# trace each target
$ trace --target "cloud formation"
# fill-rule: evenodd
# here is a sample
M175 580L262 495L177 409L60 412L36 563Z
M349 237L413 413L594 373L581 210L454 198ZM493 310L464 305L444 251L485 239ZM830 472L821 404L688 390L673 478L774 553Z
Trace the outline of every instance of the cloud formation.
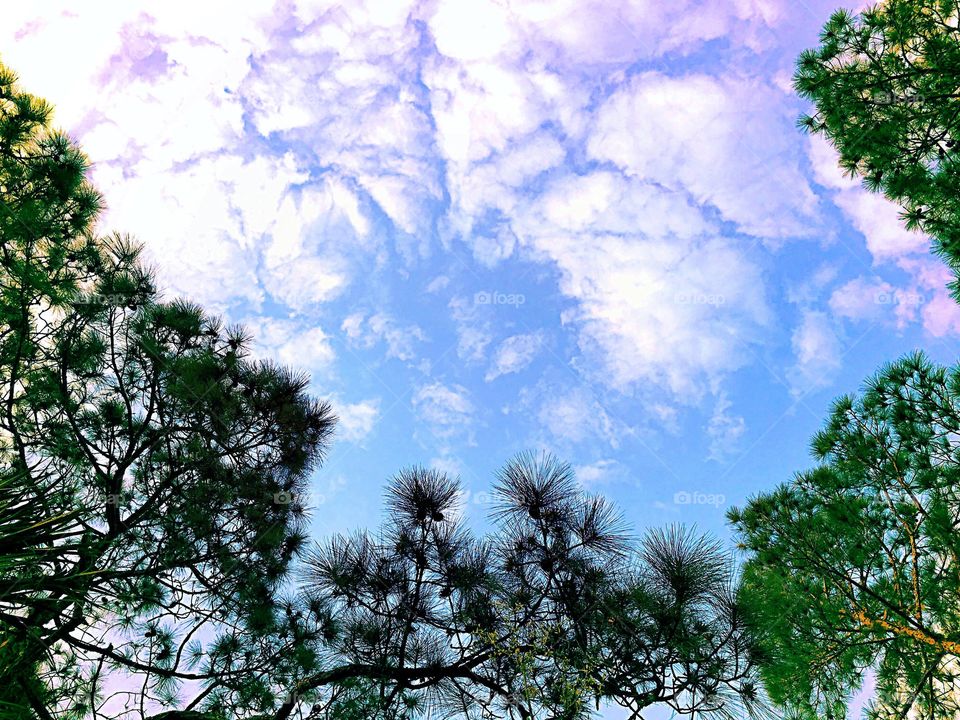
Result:
M540 351L543 346L544 338L542 333L537 332L525 334L515 335L509 337L501 343L494 354L493 361L484 379L489 382L503 375L515 373L527 367Z
M519 0L515 2L316 0L144 4L109 2L79 11L64 1L9 7L0 36L3 59L21 73L26 87L56 103L58 121L85 146L110 207L104 226L132 231L145 242L169 295L183 294L254 328L260 353L308 370L337 397L369 398L388 389L404 401L382 407L372 399L344 405L342 436L361 441L399 406L419 414L418 439L440 442L438 462L456 465L455 451L476 441L477 417L507 409L513 435L594 449L585 467L637 438L635 428L655 425L670 434L683 426L686 412L697 412L706 458L728 458L755 428L742 405L763 362L790 368L790 393L832 388L842 369L843 338L876 325L946 339L960 332L960 311L945 292L947 273L928 253L928 239L902 229L896 207L840 175L831 148L796 132L793 120L802 109L788 86L798 36L809 37L834 6L815 0L809 13L781 0ZM478 292L523 297L523 304L477 303Z

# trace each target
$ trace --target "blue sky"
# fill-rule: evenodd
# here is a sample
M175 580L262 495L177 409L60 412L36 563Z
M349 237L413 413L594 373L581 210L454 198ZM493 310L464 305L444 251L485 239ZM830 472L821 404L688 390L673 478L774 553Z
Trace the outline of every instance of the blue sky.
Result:
M18 72L25 87L56 105L56 121L85 147L109 207L102 227L139 236L169 295L186 295L255 331L258 353L311 372L316 394L332 398L343 420L325 467L317 473L312 497L317 534L378 523L384 482L404 465L433 465L463 477L466 513L480 521L493 472L520 449L547 449L574 465L584 486L615 499L636 529L680 521L726 537L723 510L809 466L808 441L837 395L855 390L879 365L920 347L941 363L956 358L960 313L945 293L946 271L929 253L927 238L903 230L895 208L839 174L832 149L799 133L794 122L804 107L789 87L795 55L812 44L836 1L739 0L490 2L486 0L340 4L265 0L247 3L104 3L79 11L55 2L8 7L0 34L0 58Z
M317 394L332 397L344 421L326 467L317 474L315 522L319 533L377 522L381 485L400 467L414 463L439 466L463 477L470 514L482 515L483 496L497 467L522 448L547 448L576 466L585 486L615 498L637 528L678 520L724 534L723 509L807 466L807 443L835 395L853 390L880 364L920 346L944 362L954 356L960 317L943 291L946 273L928 254L926 238L902 230L893 207L839 176L832 151L793 127L803 105L789 89L793 58L811 43L833 4L743 0L674 3L484 3L252 3L243 9L171 3L161 11L131 3L77 13L51 4L23 8L5 27L2 57L31 89L57 105L56 120L86 148L110 209L102 225L142 238L170 296L186 295L255 330L258 352L311 372Z

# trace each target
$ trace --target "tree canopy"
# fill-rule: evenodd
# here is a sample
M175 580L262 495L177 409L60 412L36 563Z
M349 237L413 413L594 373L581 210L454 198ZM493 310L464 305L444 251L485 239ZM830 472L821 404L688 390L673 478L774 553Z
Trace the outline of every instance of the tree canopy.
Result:
M825 136L839 150L841 166L851 175L862 178L866 187L902 204L907 228L922 230L933 237L936 250L960 278L960 148L957 144L960 133L960 7L955 0L887 0L856 15L839 9L823 27L819 47L804 51L798 59L794 85L802 96L815 102L815 113L801 119L801 126ZM956 281L950 284L955 297L960 296L960 284Z
M292 560L305 544L301 507L275 500L274 494L300 491L320 459L335 421L329 406L308 396L306 376L247 357L249 339L242 328L228 328L187 301L163 302L132 240L94 234L100 198L85 180L86 159L67 137L49 129L50 106L19 90L10 71L0 67L0 410L0 679L5 707L15 717L82 718L99 711L117 716L128 699L140 713L178 701L178 689L199 688L189 705L214 709L228 718L271 705L270 683L275 683L298 655L275 596ZM137 684L120 687L108 679L117 671L137 674Z
M960 368L940 368L918 353L882 369L859 396L839 398L825 427L815 437L811 447L820 464L775 490L751 499L745 508L729 513L746 553L743 596L759 627L763 675L772 698L803 718L846 718L846 704L869 670L875 672L876 694L868 717L885 720L905 717L954 718L960 709L960 532Z
M400 473L387 488L387 520L379 532L335 537L319 545L308 557L300 614L309 634L325 637L316 669L299 680L280 718L300 700L315 718L337 718L344 703L364 702L363 718L451 717L472 718L587 718L608 700L639 713L658 703L695 717L762 717L767 709L757 681L750 626L742 612L730 559L717 545L680 528L650 532L639 542L630 538L617 511L600 498L582 494L569 467L545 455L524 454L504 466L494 487L493 530L484 538L470 532L458 514L459 483L435 471L416 468Z
M330 406L309 396L306 375L251 358L249 336L185 300L164 301L133 240L96 231L101 198L85 179L88 160L68 138L50 128L50 106L18 89L14 76L0 65L0 518L0 714L19 719L143 718L178 720L461 717L584 718L609 699L639 712L657 702L699 717L762 716L766 708L757 683L751 627L744 616L730 559L714 543L676 528L633 540L610 504L581 493L569 467L546 456L523 455L506 466L498 479L491 534L478 538L459 517L457 482L419 467L400 473L387 488L387 522L379 532L330 538L310 550L298 497L321 460L335 422Z

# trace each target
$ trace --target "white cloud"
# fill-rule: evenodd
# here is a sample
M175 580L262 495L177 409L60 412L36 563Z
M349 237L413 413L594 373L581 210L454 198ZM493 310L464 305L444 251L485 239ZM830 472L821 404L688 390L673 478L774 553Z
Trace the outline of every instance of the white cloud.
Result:
M513 223L519 214L525 211L530 187L540 173L551 172L563 165L566 155L563 146L548 133L537 132L508 145L481 162L448 171L452 191L457 201L451 214L450 227L461 234L470 246L476 259L490 268L511 256L517 248L518 240Z
M435 294L448 287L450 283L450 278L446 275L438 275L429 283L424 291L430 294Z
M443 154L453 165L452 171L462 171L468 163L479 161L507 148L511 141L534 131L552 112L552 103L541 84L550 76L524 73L499 65L479 63L464 67L436 60L427 65L427 79L430 88L433 114L437 127L437 139Z
M787 301L796 305L808 306L819 302L828 287L837 280L840 270L835 263L825 262L820 264L798 282L791 282L787 284L784 295Z
M654 184L609 171L598 171L585 175L566 175L559 177L550 184L540 199L530 224L545 222L558 231L599 234L636 235L659 238L674 237L687 238L714 230L703 218L699 210L680 193L665 191Z
M408 362L416 357L415 345L425 340L425 336L421 328L415 325L400 325L396 319L386 313L374 313L368 316L363 312L350 314L342 322L341 329L353 345L367 349L372 348L382 341L386 346L386 357Z
M370 241L370 207L379 207L402 229L418 233L430 219L422 204L442 193L430 154L432 127L410 81L399 94L377 90L398 82L405 58L418 47L417 29L405 28L407 12L358 2L345 9L334 5L297 9L303 22L318 21L309 34L314 44L295 53L284 15L287 9L267 0L244 4L243 9L215 0L199 8L177 0L145 11L135 3L110 3L76 14L67 3L46 5L41 23L30 23L30 13L7 18L0 35L18 35L5 42L4 61L19 69L28 88L49 98L58 108L58 118L83 144L94 162L94 178L109 200L108 226L135 232L146 243L167 288L223 310L240 303L256 309L267 295L296 311L338 296L357 273L355 251L376 254L380 248ZM311 153L294 162L289 143L264 142L255 132L303 132ZM329 168L322 178L301 193L304 166ZM69 65L48 62L52 48L75 56ZM322 233L339 240L336 249L316 242Z
M475 61L494 57L511 45L515 39L515 32L508 8L497 3L482 0L470 3L441 2L430 22L439 53L465 61Z
M613 459L602 459L586 465L575 466L574 470L576 478L580 485L586 489L593 489L600 485L606 484L623 472L623 468L620 463Z
M494 354L491 366L486 373L485 380L489 382L503 375L519 372L530 364L544 345L544 337L541 332L515 335L504 340L497 349Z
M502 4L492 0L476 0L468 5L451 0L440 0L428 21L439 52L467 64L496 60L516 60L532 47L542 61L580 69L598 66L628 64L639 57L651 57L671 50L688 49L695 43L721 37L753 47L758 44L760 29L777 24L786 14L785 8L774 0L724 0L661 2L654 0L529 0Z
M657 4L628 4L616 12L581 12L577 3L472 5L492 34L463 45L453 26L454 5L441 3L430 24L439 49L448 59L428 62L424 76L431 92L439 146L447 160L447 183L451 198L451 228L462 235L481 262L492 265L520 250L561 270L560 290L579 304L562 318L580 331L580 347L599 377L622 390L644 384L660 386L673 399L700 392L705 385L748 363L747 346L759 339L770 317L759 267L737 242L717 239L720 229L708 223L695 203L711 205L746 232L775 240L811 233L817 200L800 170L801 153L791 141L793 112L782 88L743 76L715 77L695 74L673 79L658 73L641 74L628 81L608 66L607 83L621 86L589 118L590 87L574 74L556 72L577 53L593 62L617 62L617 53L642 54L647 48L637 38L649 39L654 48L663 36ZM705 20L688 38L707 37L720 26L732 27L741 21L770 25L782 17L775 4L742 2L735 6L707 2L692 13ZM490 341L489 327L461 318L459 356L480 360ZM599 170L580 176L559 171L571 149L583 141L589 156L618 165L622 172ZM680 48L688 40L673 36L664 43ZM542 190L531 178L549 178ZM678 293L695 299L676 304ZM584 41L602 35L606 43Z
M464 467L461 460L452 456L446 455L432 458L429 463L430 468L445 474L451 478L460 477L464 472Z
M448 304L456 328L457 340L457 354L459 358L471 362L478 362L486 358L486 349L493 340L493 335L490 322L483 315L472 297L454 296Z
M457 348L458 356L465 359L477 361L483 358L487 347L492 340L492 335L482 327L478 326L472 326L460 325L458 328L458 344Z
M446 441L457 437L470 436L475 410L466 388L456 384L448 386L439 381L419 387L412 397L413 408L418 419L428 426L431 433L435 438Z
M895 307L896 294L892 285L878 278L857 277L845 283L834 290L829 299L829 305L832 312L838 316L856 320L877 320L883 316L885 307L889 309Z
M255 339L253 351L258 357L275 359L290 367L318 372L329 372L336 358L329 336L319 327L311 327L303 321L265 317L247 317L243 322L252 333Z
M839 166L837 153L826 139L820 136L813 136L809 138L808 150L814 177L818 183L831 190L832 199L857 230L864 236L867 248L877 262L891 261L907 255L929 252L930 240L920 233L906 230L899 216L900 210L899 206L877 193L869 192L862 187L859 179L846 176Z
M736 241L721 238L682 192L672 192L637 179L624 181L619 174L603 171L583 176L566 175L555 179L514 223L525 248L539 260L552 263L560 273L559 289L578 304L562 314L562 321L578 330L580 348L601 381L624 392L646 386L670 401L692 401L711 383L748 362L747 346L758 341L770 317L761 270Z
M336 428L337 434L340 438L349 442L361 442L367 438L373 430L380 417L380 399L370 399L354 403L335 403L335 410L338 420Z
M949 334L954 335L960 334L960 311L955 300L945 292L941 289L927 305L921 310L924 326L934 337L942 337Z
M717 399L713 412L707 424L706 431L709 442L708 460L723 461L731 455L738 449L740 441L746 430L746 421L742 416L731 414L730 411L732 404L726 394L721 392Z
M148 256L158 268L161 282L174 294L187 296L206 305L224 310L241 301L258 308L266 296L257 276L257 251L242 244L242 221L229 202L225 185L227 176L243 173L242 163L236 158L222 157L199 161L179 173L175 184L161 171L132 177L124 184L121 170L115 186L105 188L111 209L105 221L112 228L133 232L146 246Z
M866 241L867 248L877 261L883 261L911 254L929 252L930 244L929 238L920 233L906 230L900 217L900 208L881 195L860 189L840 191L834 197L834 202L842 209L856 229L862 233Z
M563 319L580 327L580 347L585 356L603 370L605 382L622 390L638 385L652 385L678 399L689 400L699 395L706 381L713 381L747 363L746 347L757 339L759 330L769 318L759 269L726 240L712 239L697 242L632 240L606 236L596 246L581 242L581 238L555 237L539 245L552 256L562 274L561 291L580 302Z
M800 325L793 331L792 344L796 362L789 372L787 379L791 394L798 398L810 392L829 386L840 368L843 351L843 347L833 327L830 317L823 312L804 309Z
M933 337L942 337L946 335L960 333L960 305L947 293L947 283L955 279L953 274L941 260L925 256L915 258L901 258L897 265L908 272L915 281L915 289L907 289L907 299L911 299L910 293L916 293L913 298L919 296L927 301L918 307L921 320L924 327Z
M838 163L839 157L837 153L826 139L819 135L809 135L808 140L808 151L814 178L817 182L825 187L835 190L852 190L859 189L861 185L859 180L845 173Z
M635 434L635 429L609 413L593 393L585 386L573 386L553 381L542 381L520 391L518 402L503 408L503 414L517 413L527 416L532 414L536 421L534 445L550 447L557 441L570 446L598 442L615 449L628 438Z
M929 256L931 240L921 233L907 230L899 216L901 210L899 206L879 194L866 191L857 179L845 176L838 165L838 154L825 138L814 136L809 141L808 150L815 179L831 192L832 199L850 222L863 236L879 272L892 265L907 273L907 281L878 278L871 283L861 278L854 279L835 291L831 299L831 308L840 316L861 320L875 319L892 309L898 328L919 319L925 330L936 337L960 332L960 312L956 303L947 293L946 286L953 278L942 262ZM871 299L880 301L873 306Z
M371 333L385 341L387 346L387 356L406 361L414 358L415 354L414 347L415 343L425 339L423 332L419 327L412 325L402 327L391 317L382 313L376 313L367 320Z
M757 80L696 74L673 78L654 71L635 76L601 105L586 148L594 158L614 163L631 176L654 181L674 190L686 190L700 203L709 203L747 234L773 239L810 234L816 198L799 168L799 156L790 137L792 121L783 92Z
M227 312L288 316L264 334L280 356L325 367L335 359L327 336L307 318L357 288L377 286L384 265L426 261L437 236L447 252L460 237L488 267L518 255L557 273L566 323L580 344L579 369L624 392L646 391L661 416L745 364L770 321L760 256L747 239L723 239L721 219L769 241L809 231L815 199L800 171L792 137L793 110L782 87L723 66L720 76L626 72L639 59L697 50L701 41L722 37L739 47L760 48L788 10L776 0L629 0L573 0L463 3L444 0L428 3L298 0L283 5L266 0L239 9L219 0L198 9L179 0L144 12L128 2L74 15L45 10L45 19L18 38L33 11L17 10L4 25L5 59L23 72L27 85L55 101L62 122L88 147L111 208L108 224L134 231L146 242L167 287ZM489 380L524 367L537 351L530 342L510 338L489 357L495 335L489 313L468 305L451 303L460 359L480 366ZM420 327L365 298L355 305L369 310L337 319L351 344L412 363L427 335ZM941 301L920 317L941 335L955 325ZM77 60L67 65L46 62L54 46ZM899 239L877 239L876 248L893 247Z
M946 284L954 278L947 272L933 274L939 280L925 283L913 280L899 287L883 281L865 282L862 286L860 278L851 281L835 290L830 299L830 307L836 316L858 321L885 322L895 325L899 329L918 321L927 332L935 338L960 333L960 308L947 291Z
M341 330L346 335L349 340L355 340L359 341L362 337L363 331L363 325L365 317L365 313L354 313L349 315L342 321Z
M277 133L282 139L309 147L316 165L326 167L351 181L400 230L411 235L429 232L433 214L430 205L442 197L441 177L434 153L432 121L423 100L423 89L409 69L416 64L420 38L417 26L406 21L410 9L399 2L387 8L375 2L296 9L302 23L311 25L309 31L293 35L281 31L256 57L257 71L251 74L241 90L251 110L252 119L261 134Z

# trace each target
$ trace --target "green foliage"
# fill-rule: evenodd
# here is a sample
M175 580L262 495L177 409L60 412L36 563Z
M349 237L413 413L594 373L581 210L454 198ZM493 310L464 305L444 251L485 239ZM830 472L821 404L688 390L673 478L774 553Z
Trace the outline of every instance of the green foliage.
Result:
M134 674L146 707L158 708L176 701L179 692L198 691L197 705L228 716L269 709L279 702L272 691L297 660L296 639L278 606L278 591L304 542L302 506L277 499L301 492L327 443L334 420L328 406L306 395L307 377L248 357L249 337L186 301L162 302L150 275L139 262L139 247L123 236L98 237L92 229L101 200L85 181L86 160L66 137L49 129L50 107L17 89L10 71L0 66L0 569L0 683L10 716L79 718L89 715L113 675Z
M730 517L748 554L742 596L759 624L764 679L772 697L801 718L844 718L850 694L858 688L868 668L876 671L877 696L868 717L887 720L901 717L955 718L960 709L960 533L960 370L934 366L922 355L913 355L880 370L860 396L839 398L824 429L816 435L811 446L820 465L769 493L752 498L745 509L731 511Z
M680 530L654 532L638 543L627 535L617 512L603 500L582 495L569 468L546 456L522 455L504 467L495 490L494 532L478 538L464 526L458 511L459 485L438 472L414 468L397 476L387 490L387 520L379 533L336 537L318 547L309 559L300 614L321 643L317 648L318 667L296 683L297 705L317 717L332 718L357 696L343 691L361 679L377 702L367 706L365 717L560 718L568 720L590 717L604 701L613 701L636 712L658 704L698 717L761 717L766 712L753 664L752 632L740 608L728 559L712 543Z
M49 129L50 107L17 89L12 75L0 65L0 701L0 717L78 720L92 716L171 720L284 720L290 716L332 720L411 720L424 716L585 719L610 699L638 713L657 703L696 717L760 717L766 709L756 683L755 644L728 561L714 544L676 530L650 534L638 543L625 534L618 513L604 501L581 494L569 467L542 456L520 456L500 473L491 535L477 538L460 520L457 483L422 468L401 473L388 487L388 521L380 532L333 538L305 557L302 592L291 594L294 567L307 545L299 496L324 452L334 421L329 407L308 396L305 376L249 358L249 337L183 299L164 303L130 239L94 233L100 198L85 181L86 159L66 137ZM129 711L107 702L118 686L131 692Z
M934 238L936 250L960 277L960 149L957 145L960 122L960 36L957 3L953 0L888 0L857 15L839 9L822 29L819 47L803 52L798 59L794 85L800 94L815 103L816 113L800 120L800 125L811 132L824 134L840 152L840 164L850 175L862 178L865 186L901 204L908 228L923 230ZM960 285L957 280L950 284L955 297L960 297Z

